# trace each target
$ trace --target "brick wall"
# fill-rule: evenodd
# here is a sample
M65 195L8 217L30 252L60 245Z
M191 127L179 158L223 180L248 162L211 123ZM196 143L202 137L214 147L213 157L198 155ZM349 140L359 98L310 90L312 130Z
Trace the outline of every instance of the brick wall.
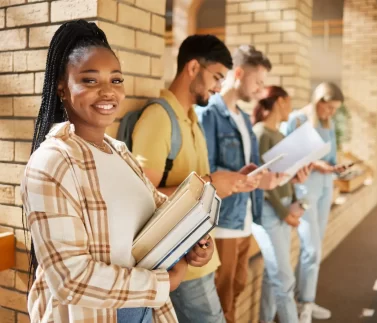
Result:
M351 113L352 135L352 139L347 148L355 154L368 161L375 171L377 170L377 81L377 35L375 31L377 27L377 5L376 1L360 0L345 0L344 7L343 57L343 65L342 86L346 96L346 104Z
M0 0L0 214L0 231L13 231L17 240L16 264L14 268L0 272L0 323L28 322L26 311L26 295L28 262L22 227L22 219L19 183L30 152L35 117L38 113L48 44L54 32L63 21L81 18L96 21L104 31L120 59L125 77L126 97L119 118L129 109L138 108L147 97L157 96L162 85L161 77L163 72L161 57L164 51L165 13L165 0L79 0L38 1L34 0ZM110 135L115 135L118 122L108 129Z
M158 0L154 1L144 0L127 0L123 1L107 0L99 0L99 25L105 32L113 48L116 52L121 62L123 72L125 73L125 82L126 98L118 117L122 117L127 110L139 108L145 102L148 97L154 97L159 96L160 89L163 87L162 74L163 76L163 64L162 57L164 53L165 45L164 39L165 29L165 20L166 0ZM108 134L115 137L120 122L116 122L108 129Z
M243 44L252 44L268 55L273 65L272 71L269 77L268 84L281 85L285 87L293 97L293 106L297 108L306 105L310 97L310 60L312 9L312 0L226 0L226 44L232 49Z

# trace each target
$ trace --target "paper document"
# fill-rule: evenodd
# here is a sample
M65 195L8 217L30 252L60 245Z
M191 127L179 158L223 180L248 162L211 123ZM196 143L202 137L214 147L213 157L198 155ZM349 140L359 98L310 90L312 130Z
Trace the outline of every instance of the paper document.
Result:
M270 164L271 166L274 162L275 163L284 158L285 154L280 154L264 164L248 174L247 176L254 176L266 169L270 168Z
M284 158L281 159L269 167L272 172L284 173L288 175L286 180L279 185L285 184L303 167L326 156L331 150L331 143L325 143L318 133L310 123L306 122L268 151L261 157L266 163L281 154L285 154Z

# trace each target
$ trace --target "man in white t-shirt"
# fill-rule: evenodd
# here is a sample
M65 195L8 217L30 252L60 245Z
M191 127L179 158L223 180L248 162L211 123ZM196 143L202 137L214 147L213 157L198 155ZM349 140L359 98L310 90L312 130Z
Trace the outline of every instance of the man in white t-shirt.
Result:
M206 108L197 108L197 114L205 132L211 171L224 170L237 171L251 163L259 164L259 152L256 138L253 132L250 117L239 108L236 103L239 100L249 102L256 97L263 87L264 81L271 68L271 63L262 53L251 46L246 45L238 48L233 57L234 68L228 74L223 84L222 95L218 94L214 95ZM260 189L252 192L235 194L223 200L220 214L219 225L216 229L216 242L221 262L216 277L216 285L227 322L231 323L235 322L235 302L237 297L244 289L247 279L252 219L261 217L263 198L263 189L270 189L277 185L276 174L267 173L263 178L259 186Z

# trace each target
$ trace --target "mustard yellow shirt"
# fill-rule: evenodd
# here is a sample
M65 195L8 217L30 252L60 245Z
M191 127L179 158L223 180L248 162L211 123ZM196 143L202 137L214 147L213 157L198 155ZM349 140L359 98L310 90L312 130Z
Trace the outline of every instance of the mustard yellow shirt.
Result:
M178 186L194 170L198 175L203 176L209 173L208 153L205 138L198 124L198 120L195 112L192 107L186 117L184 109L173 93L168 90L162 90L160 97L164 98L174 110L180 127L182 142L181 148L173 164L172 170L168 174L166 186ZM158 104L154 104L147 108L143 113L135 126L132 139L133 143L133 154L137 159L143 168L151 169L162 172L164 171L166 159L170 151L171 145L171 122L169 117L165 110ZM220 263L219 257L216 248L210 263L203 267L189 267L185 280L190 280L203 277L217 270Z

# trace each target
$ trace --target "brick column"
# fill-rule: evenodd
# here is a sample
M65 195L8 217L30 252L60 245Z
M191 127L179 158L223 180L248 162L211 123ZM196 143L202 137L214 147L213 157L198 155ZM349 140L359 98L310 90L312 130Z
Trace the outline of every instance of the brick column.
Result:
M247 1L239 0L226 0L226 44L232 49L243 44L251 44L268 55L273 65L268 84L281 85L285 87L293 97L293 107L298 108L307 104L310 97L310 57L312 12L312 0L251 0Z
M371 165L376 172L377 169L377 62L377 35L375 31L377 27L377 21L376 17L377 5L376 1L360 0L345 0L344 5L343 60L342 86L346 97L346 104L351 114L351 141L345 148Z
M164 77L167 87L172 82L176 74L177 66L176 60L181 43L190 35L195 34L196 30L196 23L197 13L203 1L204 0L174 0L172 8L172 42L171 47L166 48L164 67L165 72Z
M120 117L129 109L137 108L149 97L158 96L162 83L163 66L161 57L164 51L165 13L165 0L64 0L52 1L0 0L0 215L0 231L13 231L17 240L16 264L14 268L0 272L0 322L16 322L21 323L29 321L26 312L26 294L28 262L22 228L22 216L19 184L30 152L34 124L39 108L48 45L54 32L63 21L82 18L97 22L107 35L110 43L119 57L125 77L126 99L119 116ZM110 135L116 135L118 122L108 129Z
M173 36L173 50L175 55L178 55L178 50L180 45L186 37L195 33L196 31L196 21L197 13L203 1L204 0L173 0L173 24L172 28Z

